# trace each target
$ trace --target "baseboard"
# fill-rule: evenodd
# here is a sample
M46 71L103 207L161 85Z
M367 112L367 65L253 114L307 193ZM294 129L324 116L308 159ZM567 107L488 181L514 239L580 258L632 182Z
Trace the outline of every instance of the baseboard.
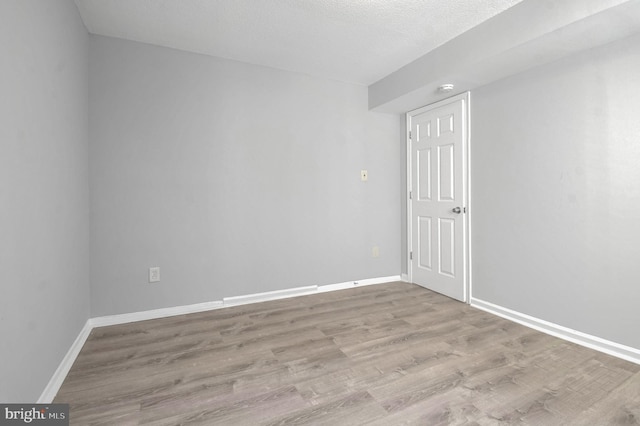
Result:
M471 306L504 318L556 337L623 359L640 365L640 349L627 346L591 335L540 319L488 302L472 297L470 304Z
M405 282L409 282L409 278L408 274L403 274L405 273L401 274L401 281Z
M143 311L131 313L111 315L92 318L89 321L93 327L99 327L148 320L200 312L223 308L225 304L221 301L212 301L209 302L187 305Z
M355 281L350 281L339 283L318 286L318 292L325 292L348 289L351 288L365 286L374 285L396 281L401 281L400 276L396 275L394 276L381 277L377 278L366 279Z
M89 321L92 327L99 327L168 317L212 310L230 306L234 306L312 294L319 292L333 291L361 286L385 283L400 280L400 276L387 276L327 285L318 286L316 285L259 293L228 297L223 298L223 300L144 311L91 318Z
M401 281L401 277L399 275L395 275L393 276L389 276L376 278L364 279L359 281L355 281L355 286L362 286L382 284L397 281Z
M288 289L259 293L237 296L223 298L223 302L225 306L235 306L244 304L261 302L286 298L294 297L316 293L319 286L314 285L312 286L300 287Z
M93 328L174 316L200 312L240 305L280 299L323 292L339 290L359 286L380 284L400 280L400 276L390 276L319 286L310 286L224 298L222 301L216 301L137 312L89 318L58 367L39 398L38 403L51 403L55 397L59 389Z
M91 320L87 320L85 324L67 352L47 385L37 401L40 404L47 404L52 402L81 350L85 342L90 334L92 329Z

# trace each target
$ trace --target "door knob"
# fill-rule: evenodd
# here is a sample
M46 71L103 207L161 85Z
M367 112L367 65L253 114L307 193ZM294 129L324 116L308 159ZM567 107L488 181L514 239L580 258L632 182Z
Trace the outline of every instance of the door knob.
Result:
M456 207L452 209L452 212L458 214L460 214L462 211L460 207Z

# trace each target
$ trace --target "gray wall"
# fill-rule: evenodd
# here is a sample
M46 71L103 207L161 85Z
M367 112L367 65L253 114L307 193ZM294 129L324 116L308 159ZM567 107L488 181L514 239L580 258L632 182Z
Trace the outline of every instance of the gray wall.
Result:
M640 239L640 85L637 78L640 67L640 37L635 37L582 53L484 87L472 93L472 160L473 296L538 318L640 349L640 308L640 276L638 246Z
M225 297L309 285L317 285L400 274L400 174L399 117L367 112L367 88L277 70L116 39L91 36L90 52L91 276L92 316L122 313L215 300ZM161 283L148 284L147 275L149 266L161 266ZM369 169L369 182L360 182L360 169ZM380 246L380 257L372 258L373 245Z
M87 52L88 36L73 2L65 0L2 0L0 4L0 122L0 308L0 402L36 401L89 316L89 225L87 116L88 96Z

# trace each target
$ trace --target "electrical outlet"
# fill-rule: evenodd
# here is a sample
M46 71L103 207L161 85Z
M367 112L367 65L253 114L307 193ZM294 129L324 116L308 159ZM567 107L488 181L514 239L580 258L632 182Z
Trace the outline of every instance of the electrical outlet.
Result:
M373 246L372 249L372 257L376 258L379 257L379 247L377 246Z
M152 267L150 268L149 269L149 281L150 283L159 282L160 280L160 267Z
M361 181L365 182L366 181L368 180L368 171L366 170L361 170Z

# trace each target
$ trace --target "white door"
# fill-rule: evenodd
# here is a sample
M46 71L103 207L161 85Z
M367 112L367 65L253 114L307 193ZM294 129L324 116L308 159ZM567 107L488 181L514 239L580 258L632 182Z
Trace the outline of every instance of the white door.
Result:
M467 176L466 153L468 126L468 93L407 113L407 128L410 132L409 137L409 245L409 273L412 282L461 301L467 301L467 261L466 180Z

